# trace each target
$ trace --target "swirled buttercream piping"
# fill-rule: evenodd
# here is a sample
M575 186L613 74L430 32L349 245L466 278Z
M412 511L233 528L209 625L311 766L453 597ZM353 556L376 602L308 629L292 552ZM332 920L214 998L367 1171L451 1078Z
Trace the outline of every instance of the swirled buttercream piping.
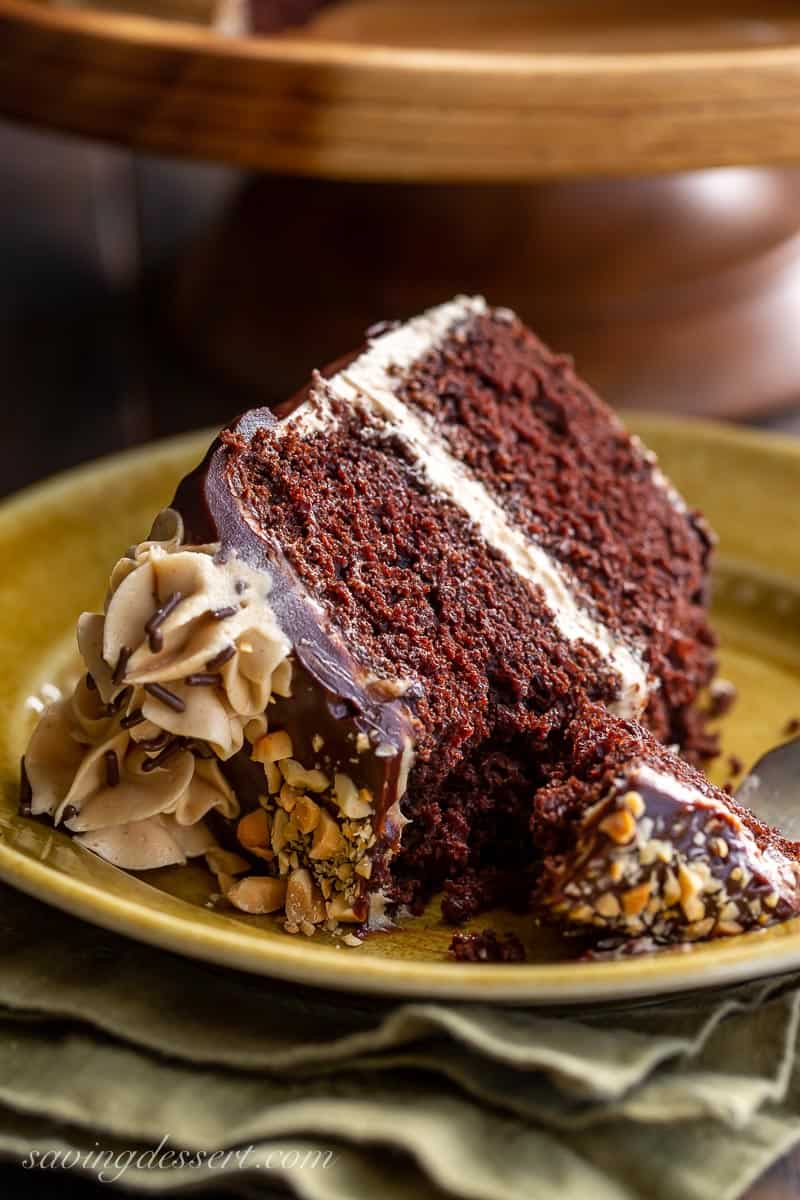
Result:
M271 580L233 557L222 562L216 546L185 546L180 515L167 509L157 520L149 539L133 548L114 567L104 614L84 613L78 622L78 644L88 671L70 696L49 706L40 718L24 756L34 811L64 823L80 842L122 868L139 869L181 863L216 844L203 820L213 808L232 820L240 807L218 764L242 749L245 727L255 720L266 725L264 714L272 694L289 696L291 683L290 642L279 628L268 600Z

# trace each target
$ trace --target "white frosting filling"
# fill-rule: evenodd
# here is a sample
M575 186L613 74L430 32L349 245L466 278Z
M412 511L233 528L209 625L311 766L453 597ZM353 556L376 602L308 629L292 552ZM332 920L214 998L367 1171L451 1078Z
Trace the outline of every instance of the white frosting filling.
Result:
M361 403L408 445L430 488L462 508L487 543L502 553L518 574L541 589L559 634L568 641L582 641L593 647L619 677L619 697L611 709L624 717L638 717L646 706L650 690L658 686L650 676L640 652L599 622L576 598L577 585L568 571L513 523L479 480L448 451L434 422L411 411L395 394L397 375L424 356L461 320L488 312L483 298L461 298L427 312L375 341L365 353L328 381L318 377L307 402L288 421L294 428L308 433L329 428L334 419L325 393L330 393L351 404Z

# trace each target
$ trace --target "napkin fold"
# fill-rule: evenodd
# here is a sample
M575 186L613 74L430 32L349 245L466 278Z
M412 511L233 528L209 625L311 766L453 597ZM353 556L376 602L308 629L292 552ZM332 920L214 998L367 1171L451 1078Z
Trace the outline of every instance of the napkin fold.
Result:
M70 918L6 887L0 887L0 1154L32 1170L66 1169L147 1193L177 1192L209 1185L264 1199L288 1187L307 1200L437 1200L446 1196L475 1200L583 1200L731 1200L800 1138L800 1068L797 1060L800 976L629 1007L595 1007L563 1012L438 1003L397 1004L324 992L223 970L132 942Z

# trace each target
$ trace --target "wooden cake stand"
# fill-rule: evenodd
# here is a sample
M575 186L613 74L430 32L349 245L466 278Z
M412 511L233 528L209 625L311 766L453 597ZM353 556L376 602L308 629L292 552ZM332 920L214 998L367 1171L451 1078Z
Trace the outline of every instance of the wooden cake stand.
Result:
M0 0L0 114L150 151L221 161L257 169L224 221L188 252L162 297L164 314L182 338L261 397L276 398L302 379L309 363L335 356L378 316L401 316L459 290L475 290L515 307L553 343L574 352L584 373L618 403L734 415L790 405L800 393L800 175L792 166L800 161L800 13L794 0L649 0L341 0L323 7L306 25L268 37L223 32L242 25L243 5L205 0L132 0L127 4Z

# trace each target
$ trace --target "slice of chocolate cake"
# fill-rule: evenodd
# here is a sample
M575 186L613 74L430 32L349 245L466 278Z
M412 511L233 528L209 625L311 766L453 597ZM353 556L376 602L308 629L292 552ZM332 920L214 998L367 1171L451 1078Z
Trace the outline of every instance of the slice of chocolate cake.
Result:
M714 751L696 698L714 674L713 641L706 619L710 534L606 406L508 311L461 297L401 326L373 330L365 349L313 379L279 416L255 409L224 430L145 540L114 567L104 615L83 614L77 635L88 672L72 696L44 713L25 756L33 812L63 823L84 845L124 868L145 870L205 853L227 901L247 912L283 911L289 931L384 925L400 909L416 912L441 888L445 917L456 922L494 904L526 908L576 928L672 940L721 934L786 916L800 906L792 849L756 827L664 743L696 762ZM698 878L718 897L701 915L685 880ZM661 861L651 843L673 846L674 861ZM735 868L748 876L737 892Z

